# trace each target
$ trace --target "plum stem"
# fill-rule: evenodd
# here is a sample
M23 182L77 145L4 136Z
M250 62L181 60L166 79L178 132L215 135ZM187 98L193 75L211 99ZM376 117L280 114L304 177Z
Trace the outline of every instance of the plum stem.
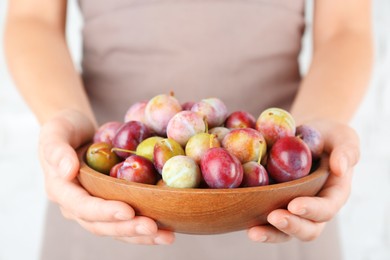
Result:
M115 147L110 150L113 152L117 151L120 152L124 152L133 154L137 154L135 153L137 152L129 150Z
M217 137L213 134L210 134L209 147L209 148L213 148L213 144L214 138Z
M163 140L161 140L161 143L165 146L172 152L174 151L174 149L169 141Z
M102 149L98 149L100 148L96 149L95 149L90 152L93 154L98 153L105 154L103 155L107 156L107 158L110 158L111 156L109 153Z
M263 150L262 145L263 145L263 141L260 140L259 142L260 144L260 148L258 160L258 162L257 160L258 164L261 164L262 154Z
M208 124L207 119L204 115L203 119L205 126L205 133L208 133Z

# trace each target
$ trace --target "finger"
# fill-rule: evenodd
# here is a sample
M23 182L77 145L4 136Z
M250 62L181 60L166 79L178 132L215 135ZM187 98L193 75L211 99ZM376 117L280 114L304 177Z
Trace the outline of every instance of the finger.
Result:
M157 227L152 220L146 217L136 217L129 221L105 222L90 222L78 219L75 220L83 227L92 233L99 236L124 237L150 236L157 234Z
M71 182L59 179L50 180L50 184L46 185L49 196L54 201L61 205L62 209L66 209L66 217L74 219L81 219L85 221L91 221L93 222L98 221L103 222L108 221L129 220L134 218L135 212L129 205L123 202L107 200L91 196L76 182Z
M312 241L318 237L321 233L324 228L325 223L317 223L294 215L286 210L280 209L272 212L268 215L267 220L274 226L278 229L286 234L296 238L302 241Z
M47 172L51 175L47 177L56 178L60 177L64 179L71 180L77 176L79 167L79 161L77 155L75 151L69 144L55 140L57 141L48 142L40 147L40 154L41 160L43 160L42 164L46 164L50 166L51 170Z
M68 111L62 113L55 118L47 122L41 129L39 150L41 159L47 164L51 166L56 170L51 173L60 173L60 176L64 176L70 179L74 178L77 174L79 165L76 153L73 149L78 147L86 141L91 139L94 133L94 124L85 116L80 113L73 111Z
M158 230L157 234L153 237L149 236L131 237L117 237L114 239L124 242L133 244L154 245L169 245L173 243L175 239L175 237L174 233L168 231L162 230Z
M63 216L64 217L69 220L73 220L77 218L69 211L61 206L59 207L61 212L61 213Z
M51 174L47 174L45 181L46 192L50 200L51 200L59 204L65 214L64 216L68 218L74 219L78 218L87 221L106 221L129 220L133 218L135 214L133 209L128 204L117 201L104 200L99 198L90 196L88 192L80 186L77 180L70 181L59 178L53 178ZM54 171L53 167L47 164L43 164L44 171L47 172Z
M356 132L351 128L341 124L335 123L336 125L326 131L324 136L325 140L325 145L324 150L330 154L330 168L333 173L339 176L343 175L351 168L357 163L360 157L360 145L359 138ZM337 132L334 130L337 129Z
M95 124L88 117L81 113L77 111L70 110L66 110L58 114L57 116L50 120L42 126L40 134L40 143L43 144L47 141L55 140L59 140L68 143L75 148L83 144L86 140L90 140L92 138L96 128Z
M293 214L307 219L316 222L326 222L332 219L346 202L348 198L350 193L351 173L350 173L343 177L338 177L330 174L326 183L323 188L316 197L299 197L292 200L288 205L287 209Z
M119 241L132 244L143 245L156 245L155 241L154 243L154 238L149 236L140 236L138 237L116 237L115 239Z
M175 239L175 235L173 232L165 230L158 230L157 234L154 238L154 243L158 245L170 245L174 243Z
M292 236L286 235L288 234L282 232L274 227L270 225L264 225L262 226L257 226L253 227L248 230L248 237L252 240L256 242L269 243L277 243L286 242L290 240Z
M337 175L338 176L342 176L344 175L355 166L359 159L360 155L358 144L350 143L344 143L337 146L336 145L330 155L330 166L331 172Z

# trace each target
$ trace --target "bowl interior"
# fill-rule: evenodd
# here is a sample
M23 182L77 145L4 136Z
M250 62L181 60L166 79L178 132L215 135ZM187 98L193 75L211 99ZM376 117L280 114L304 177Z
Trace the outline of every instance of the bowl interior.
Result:
M89 167L85 161L85 154L89 145L85 145L78 150L78 154L80 162L80 170L78 178L82 185L91 195L105 199L123 201L133 207L138 215L146 216L155 220L161 229L171 230L176 232L190 234L212 234L225 233L245 229L256 225L267 224L267 215L273 210L286 207L291 200L300 196L315 196L324 184L329 174L328 156L323 156L315 170L303 178L288 182L257 187L226 189L208 189L204 188L188 189L181 189L131 182L111 177L98 172Z

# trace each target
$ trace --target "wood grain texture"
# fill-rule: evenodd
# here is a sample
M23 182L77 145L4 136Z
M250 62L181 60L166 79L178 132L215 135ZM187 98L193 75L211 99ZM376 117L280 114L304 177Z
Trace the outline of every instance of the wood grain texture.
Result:
M318 169L306 177L289 182L259 187L227 189L181 189L136 183L114 178L100 173L92 169L85 163L84 156L88 145L78 150L79 159L81 164L78 179L85 189L94 196L109 200L117 200L125 202L132 206L138 215L146 216L156 220L160 228L181 233L194 234L212 234L225 233L245 229L253 226L267 223L266 217L273 209L285 208L292 199L299 196L312 196L318 193L329 175L327 156L321 159L321 164Z

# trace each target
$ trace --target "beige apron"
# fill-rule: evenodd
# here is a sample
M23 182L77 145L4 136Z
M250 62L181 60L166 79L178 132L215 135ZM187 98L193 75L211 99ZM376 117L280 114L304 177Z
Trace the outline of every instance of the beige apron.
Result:
M304 0L105 0L79 0L85 23L83 31L83 77L86 89L100 123L112 120L122 120L127 109L133 102L148 99L158 94L174 91L180 101L195 101L209 97L220 97L231 111L241 109L251 112L256 118L265 107L276 106L288 109L296 93L300 78L298 62L304 25ZM245 231L213 236L199 236L178 234L175 244L171 246L140 246L122 243L109 238L96 237L83 230L78 224L63 219L56 205L49 204L42 255L42 259L54 260L91 259L154 259L248 259L285 260L340 259L340 248L335 224L329 224L321 237L314 242L304 243L295 240L281 244L259 244L248 240Z

